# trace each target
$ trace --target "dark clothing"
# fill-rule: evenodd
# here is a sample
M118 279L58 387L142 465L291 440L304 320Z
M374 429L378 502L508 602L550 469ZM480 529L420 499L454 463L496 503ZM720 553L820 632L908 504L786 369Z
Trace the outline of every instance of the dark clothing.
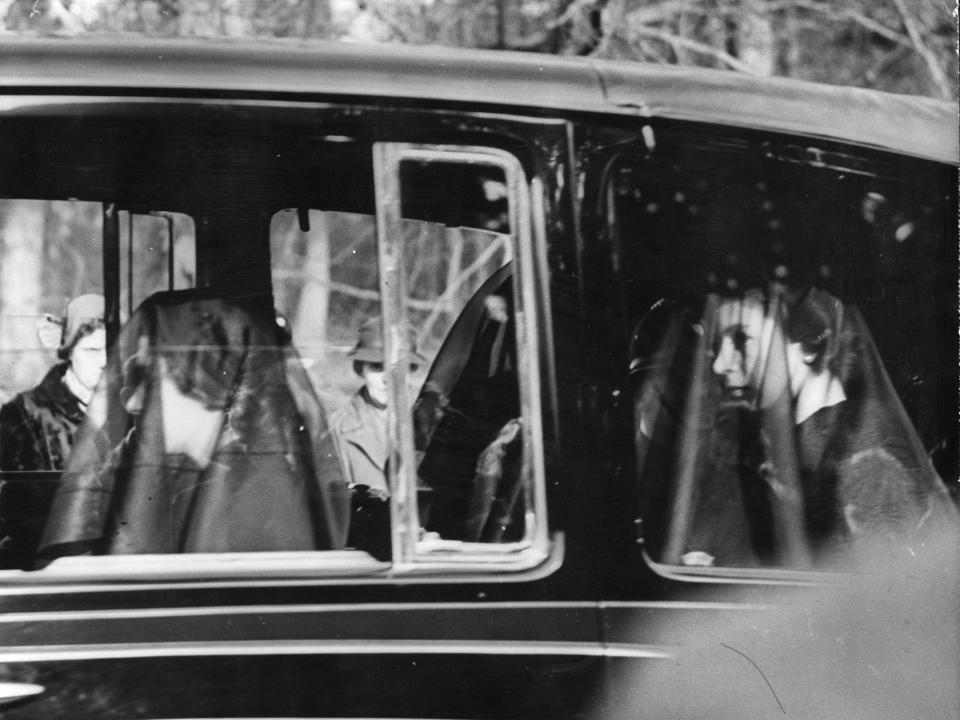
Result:
M298 363L278 338L272 317L221 299L191 292L171 292L152 295L123 328L118 343L123 363L108 364L105 387L125 387L127 397L140 397L136 428L112 443L113 452L103 453L103 442L90 442L83 432L59 483L40 550L44 559L80 552L119 554L142 553L307 551L343 547L349 512L345 488L322 413L305 377L290 377ZM182 424L189 423L200 446L213 448L211 458L200 463L183 454ZM163 392L203 405L192 418L188 407L175 417L165 417ZM219 414L219 422L210 427L210 413Z
M721 299L711 296L704 311L695 315L708 325L690 334L690 315L674 309L652 327L637 325L643 351L632 361L639 383L634 392L638 434L638 468L654 482L663 477L662 486L654 489L647 503L672 503L672 516L647 545L670 563L735 567L775 566L793 568L845 565L864 550L882 547L885 551L912 554L938 531L955 523L955 510L891 382L860 312L821 291L807 293L825 310L816 353L810 353L786 332L807 319L796 310L792 321L775 287L772 297L754 307L741 303L743 326L723 315ZM759 341L763 322L773 323L763 352L751 357L742 346L740 374L732 373L733 387L727 387L719 340L731 327ZM791 367L792 352L808 369ZM811 413L797 423L798 409Z
M508 423L521 415L516 355L516 329L511 305L512 281L503 269L479 291L449 334L434 363L415 413L418 423L431 428L426 432L421 431L424 454L418 470L421 478L432 490L432 505L426 529L439 533L444 539L477 540L482 533L486 515L471 518L471 505L476 501L484 505L476 495L488 496L499 483L490 478L477 482L478 462ZM506 303L505 318L494 318L483 303L495 293ZM421 424L423 399L432 393L439 397L429 411L435 417ZM509 502L508 516L523 512L522 501ZM522 462L515 447L507 462L512 465ZM508 443L494 447L504 451ZM520 473L507 473L516 476L519 488Z
M63 382L68 363L60 363L51 368L39 385L14 397L0 409L0 471L61 471L70 455L76 434L85 416L86 408ZM55 484L41 482L35 475L19 479L8 477L0 487L0 567L29 567L48 514Z
M894 420L898 412L872 396L859 400L852 398L833 406L821 409L796 426L807 531L813 550L820 554L844 549L855 537L899 535L905 543L915 540L929 517L939 518L950 507L941 483L927 456L916 451L910 438Z
M102 469L86 463L82 472L65 474L59 499L73 511L57 514L65 520L47 529L43 546L72 545L71 553L81 550L107 554L308 550L324 546L315 535L311 513L312 502L303 471L293 457L274 453L248 452L238 440L228 441L216 450L210 463L204 468L184 454L164 454L148 457L140 450L147 444L135 429L109 456Z
M62 470L73 446L74 436L85 416L86 408L64 383L64 375L68 367L67 363L60 363L51 368L39 385L32 389L19 394L0 408L0 469L7 471L25 470L30 471L44 470L55 471Z

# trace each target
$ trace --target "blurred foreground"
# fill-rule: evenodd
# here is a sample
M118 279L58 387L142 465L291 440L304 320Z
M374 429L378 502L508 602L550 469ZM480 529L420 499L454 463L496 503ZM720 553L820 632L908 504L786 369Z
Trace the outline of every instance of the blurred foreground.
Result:
M903 558L887 544L860 554L860 571L835 586L787 589L769 611L748 612L734 617L718 611L715 624L658 628L658 635L681 639L682 651L672 660L643 661L645 665L624 664L610 686L622 693L599 718L636 718L736 720L785 717L795 720L946 720L960 717L960 586L958 580L958 534L955 528L934 544L908 550ZM732 592L725 601L756 601L750 590Z

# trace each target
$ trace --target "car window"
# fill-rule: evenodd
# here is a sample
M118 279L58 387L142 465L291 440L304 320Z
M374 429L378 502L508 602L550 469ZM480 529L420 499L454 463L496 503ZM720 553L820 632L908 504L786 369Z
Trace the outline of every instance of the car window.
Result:
M339 196L328 187L325 203L279 203L265 224L238 230L249 255L231 255L227 239L196 234L211 218L111 203L47 203L47 213L82 207L86 215L80 229L48 223L49 234L84 238L54 251L56 263L78 258L76 275L50 272L51 283L71 284L76 297L58 320L66 335L87 319L94 331L97 376L83 394L73 424L61 433L64 449L56 464L25 469L19 485L4 471L0 508L11 554L4 567L69 572L138 573L123 557L282 555L292 562L304 552L329 551L333 568L382 562L431 568L478 561L485 569L528 567L543 558L546 524L538 398L537 312L530 312L533 267L528 188L518 159L492 148L343 143L339 135L330 145L347 159L360 181ZM48 442L48 413L18 418L5 406L4 432L21 426ZM73 391L73 374L81 365L78 354L56 389ZM269 259L268 285L258 283L258 258ZM94 342L84 335L76 352Z
M118 210L118 221L120 252L120 320L124 323L148 296L157 291L191 288L197 286L196 251L196 233L193 218L183 212Z
M955 311L955 284L937 260L950 244L945 233L949 191L938 168L784 144L720 141L662 134L653 157L625 159L615 171L610 193L618 215L620 251L629 273L624 283L631 302L626 319L633 331L627 360L638 477L644 488L644 543L650 560L691 573L760 569L829 569L846 565L852 555L879 544L905 554L954 514L943 482L956 476L955 423L939 394L956 388L955 369L940 351Z
M387 405L392 402L387 389L385 341L375 216L355 213L291 208L278 212L271 221L271 268L277 312L289 334L292 348L319 402L353 504L346 547L362 549L384 559L390 557L389 526L390 500L395 494L387 465L398 453L387 431ZM415 399L452 325L481 284L507 261L513 251L509 235L479 228L450 227L434 222L407 219L400 221L403 274L407 290L404 308L409 329L406 368L407 397ZM417 492L422 517L417 531L431 536L432 488L422 479ZM440 509L439 517L456 515L462 524L465 508ZM412 407L399 418L409 425L414 419ZM421 418L427 414L423 403L417 407ZM446 407L434 406L433 412L443 412ZM514 377L512 395L519 393Z
M3 537L0 564L5 568L33 568L62 473L74 460L74 451L85 437L98 436L106 426L109 401L105 376L108 352L103 267L105 217L123 215L121 223L109 223L123 228L118 239L121 247L120 321L126 321L132 309L157 289L191 287L196 279L193 220L182 213L118 211L113 204L87 201L5 199L1 201L4 289L0 301L0 347L4 359L0 416L0 528Z

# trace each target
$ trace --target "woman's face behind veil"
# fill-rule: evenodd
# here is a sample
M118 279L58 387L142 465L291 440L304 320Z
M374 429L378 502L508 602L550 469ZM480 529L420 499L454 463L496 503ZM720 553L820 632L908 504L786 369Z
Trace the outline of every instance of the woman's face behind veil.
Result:
M783 394L789 383L786 342L772 309L758 293L748 293L742 297L722 299L716 311L715 318L712 371L720 381L725 403L766 407Z

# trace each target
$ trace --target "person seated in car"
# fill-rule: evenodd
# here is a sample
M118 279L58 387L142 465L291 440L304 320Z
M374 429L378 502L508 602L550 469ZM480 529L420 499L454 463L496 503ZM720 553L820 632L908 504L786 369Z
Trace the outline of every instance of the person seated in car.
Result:
M80 295L69 302L63 319L45 318L53 327L39 327L42 342L49 343L49 330L55 330L57 337L56 353L59 360L47 373L38 386L17 395L0 409L0 470L60 471L69 456L75 434L86 413L106 362L106 342L103 318L104 300L100 294Z
M387 551L389 528L389 508L387 502L390 495L388 464L390 452L387 424L388 391L383 340L383 323L379 315L366 319L359 329L357 343L347 356L352 362L354 372L364 381L346 405L331 417L331 431L347 484L351 491L353 510L348 544L381 555ZM416 350L415 334L411 330L406 358L412 370L428 362Z
M338 545L332 529L343 524L328 521L334 506L330 489L339 483L339 468L334 468L336 477L315 475L310 440L287 381L286 364L272 318L216 298L184 298L173 292L151 296L124 327L119 343L121 355L127 358L107 387L122 385L120 396L127 411L136 417L133 427L105 459L91 443L79 444L61 479L41 545L43 559L70 554L101 554L270 551L330 549Z
M348 403L331 418L331 426L348 487L365 487L368 493L375 496L386 497L390 494L387 475L389 448L387 432L387 407L389 399L385 367L382 318L376 316L368 319L360 326L356 345L347 356L352 362L354 371L364 382L351 397ZM407 356L412 371L428 361L416 350L415 335L411 331Z
M918 527L928 515L925 509L948 501L945 488L934 470L890 382L860 313L823 290L808 288L794 293L775 286L768 295L755 291L721 301L713 314L715 355L710 369L721 380L723 405L745 408L753 414L753 437L739 436L752 456L769 501L770 535L782 544L786 535L797 534L789 528L802 511L803 531L816 557L839 549L839 540L851 530L848 514L852 511L842 496L845 488L857 487L857 517L865 518L877 515L864 506L863 483L874 482L878 499L885 495L878 484L886 477L915 490L904 496L923 507L912 513L904 509L904 516L917 518Z
M88 413L92 398L106 362L103 296L96 294L77 296L68 303L63 319L47 316L37 328L42 344L55 349L59 360L36 387L20 393L0 408L0 471L61 471L70 455L78 429ZM52 486L43 487L32 483L5 482L0 488L0 567L24 567L32 558L49 509Z

